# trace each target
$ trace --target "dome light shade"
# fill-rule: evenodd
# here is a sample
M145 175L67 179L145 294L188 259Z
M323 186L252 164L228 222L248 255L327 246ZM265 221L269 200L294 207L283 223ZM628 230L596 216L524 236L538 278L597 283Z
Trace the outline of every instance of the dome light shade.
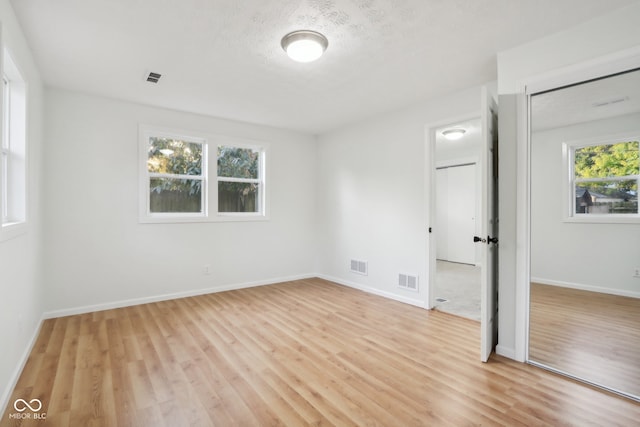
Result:
M318 59L324 52L328 46L328 41L325 36L317 32L308 30L300 30L289 33L282 38L281 45L289 57L294 60L300 62L311 62Z
M446 139L451 140L457 140L461 139L466 132L466 130L462 128L451 128L453 129L448 129L443 131L442 134Z

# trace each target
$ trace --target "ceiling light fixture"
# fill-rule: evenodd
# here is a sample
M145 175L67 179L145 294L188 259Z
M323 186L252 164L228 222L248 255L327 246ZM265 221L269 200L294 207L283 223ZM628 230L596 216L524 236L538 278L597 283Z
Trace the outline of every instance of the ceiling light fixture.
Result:
M466 130L462 128L451 128L453 129L448 129L443 131L442 134L446 139L451 140L457 140L461 139L466 132Z
M282 47L289 57L294 60L300 62L311 62L320 58L328 46L328 41L325 36L317 32L308 30L300 30L289 33L283 37L281 43Z

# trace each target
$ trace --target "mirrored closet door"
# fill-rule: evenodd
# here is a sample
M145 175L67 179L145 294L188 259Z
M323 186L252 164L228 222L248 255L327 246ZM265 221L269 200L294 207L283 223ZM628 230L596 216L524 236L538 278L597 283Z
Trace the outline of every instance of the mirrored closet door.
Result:
M531 233L529 343L529 361L547 368L640 400L640 216L638 208L638 186L640 178L640 70L631 71L534 95L530 99Z

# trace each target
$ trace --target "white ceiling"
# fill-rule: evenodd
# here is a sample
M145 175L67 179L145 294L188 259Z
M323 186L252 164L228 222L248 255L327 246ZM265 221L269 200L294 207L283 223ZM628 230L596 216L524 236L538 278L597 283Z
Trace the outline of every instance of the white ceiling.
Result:
M321 133L382 112L400 108L439 95L495 80L497 52L572 26L633 2L627 0L179 0L11 0L47 85L180 110L315 133ZM279 44L283 35L298 28L323 32L330 42L326 55L316 62L307 64L296 63L287 58ZM157 85L144 82L147 71L161 72L162 78Z

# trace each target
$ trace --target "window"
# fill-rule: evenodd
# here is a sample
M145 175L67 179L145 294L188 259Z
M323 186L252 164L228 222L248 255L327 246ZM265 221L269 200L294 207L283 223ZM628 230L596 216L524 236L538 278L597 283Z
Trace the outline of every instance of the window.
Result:
M585 144L578 143L566 145L565 150L569 156L569 167L571 204L570 217L577 219L598 219L613 222L623 219L639 219L638 198L638 184L640 180L640 138L617 138L611 141Z
M0 172L0 199L2 234L2 239L14 236L24 231L27 218L26 212L27 198L26 173L27 167L26 144L26 85L10 55L5 48L3 51L4 57L2 77L3 81L2 90L2 134Z
M260 149L256 147L244 147L223 145L218 146L217 169L218 191L218 213L260 213L262 209L263 180L262 175L262 161L263 155Z
M191 141L181 138L151 136L149 140L148 149L147 168L149 184L149 212L153 214L178 213L190 213L200 215L204 213L204 195L203 154L206 154L206 144L200 141Z
M266 219L265 206L265 149L260 145L213 136L188 136L187 132L167 131L141 125L140 134L141 180L140 185L140 222L186 222L252 220ZM216 168L209 167L215 161Z

